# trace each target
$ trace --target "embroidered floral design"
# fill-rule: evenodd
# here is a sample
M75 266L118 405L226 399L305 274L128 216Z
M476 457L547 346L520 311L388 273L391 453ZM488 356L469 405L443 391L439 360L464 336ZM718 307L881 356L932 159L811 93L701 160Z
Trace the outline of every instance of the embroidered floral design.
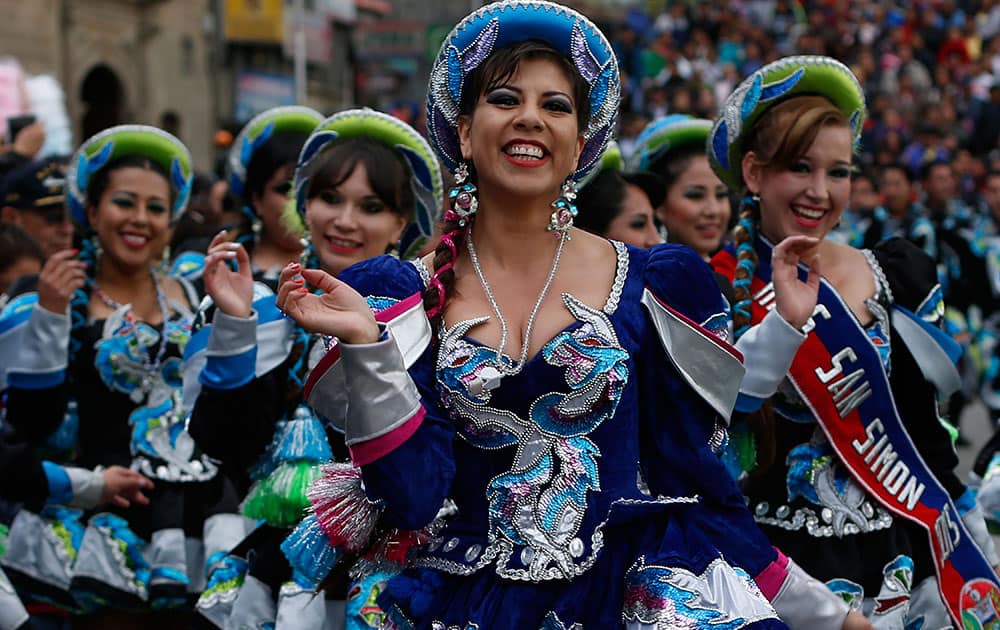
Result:
M601 490L597 462L601 451L587 436L615 412L627 379L627 357L605 312L590 308L570 295L562 296L566 307L583 325L560 333L540 350L546 364L564 368L569 392L543 394L532 403L526 420L510 411L490 407L491 382L501 371L495 350L464 341L463 334L487 318L465 321L444 332L438 366L442 401L460 428L460 435L475 446L488 450L517 445L511 470L492 479L485 490L489 505L491 547L482 557L495 558L499 546L505 546L507 558L519 546L531 580L574 576L582 570L577 561L585 555L585 544L577 535L586 512L588 492Z

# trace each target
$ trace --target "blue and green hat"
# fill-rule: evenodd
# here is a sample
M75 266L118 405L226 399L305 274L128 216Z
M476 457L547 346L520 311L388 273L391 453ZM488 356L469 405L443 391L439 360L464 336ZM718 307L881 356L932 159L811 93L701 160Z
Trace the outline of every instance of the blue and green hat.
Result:
M582 131L585 141L575 172L576 179L582 177L599 159L614 130L620 98L620 79L616 57L610 44L603 34L590 20L568 7L540 0L506 0L487 5L467 16L452 30L442 45L431 72L427 101L428 130L432 143L445 166L453 171L462 159L457 128L462 91L467 76L481 64L496 49L529 40L542 40L569 58L590 87L589 100L590 124Z
M89 226L86 212L88 187L94 174L106 166L123 157L134 156L145 158L161 166L168 175L168 181L175 195L171 218L177 219L188 204L193 177L192 162L188 149L180 140L162 129L143 125L122 125L107 129L93 136L83 143L70 161L67 172L67 189L66 202L73 217L80 225Z
M794 96L817 95L827 97L849 121L855 144L860 137L866 115L865 97L861 85L848 67L835 59L824 56L790 56L768 64L747 77L724 102L721 112L712 129L707 146L710 163L722 181L733 190L741 190L742 184L741 162L744 150L743 146L744 132L752 127L762 114L774 105Z
M415 215L405 230L400 245L400 256L405 259L415 256L431 237L440 218L443 183L440 167L428 142L411 126L399 119L381 112L366 108L342 111L321 122L306 141L299 158L294 181L295 207L300 220L304 219L309 185L319 156L327 146L338 140L359 137L369 138L385 145L399 154L410 175L410 183L415 202Z
M248 204L246 193L246 183L247 170L256 150L266 144L275 134L289 132L308 136L324 118L320 113L303 106L281 106L264 111L253 118L241 129L229 152L227 162L229 191Z
M703 151L713 125L711 120L697 118L683 114L674 114L660 118L649 123L637 137L635 149L629 160L629 167L634 170L648 171L652 165L672 151L698 144Z

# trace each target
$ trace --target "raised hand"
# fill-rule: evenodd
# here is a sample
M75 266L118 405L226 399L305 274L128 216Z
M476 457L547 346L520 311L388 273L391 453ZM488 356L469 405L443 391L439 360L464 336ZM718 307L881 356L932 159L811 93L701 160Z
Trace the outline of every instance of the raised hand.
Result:
M297 263L292 263L284 268L280 275L277 304L282 311L310 332L336 337L346 343L353 344L373 343L379 339L379 328L365 299L347 284L320 270L304 269ZM323 292L319 294L313 294L305 286L306 281Z
M47 311L59 314L65 313L73 296L74 292L84 286L86 279L86 263L73 259L79 251L75 249L60 251L50 256L46 261L39 275L37 287L38 293L38 304Z
M240 244L227 241L227 232L220 232L213 239L208 248L203 276L206 291L213 299L217 307L224 313L233 317L248 318L252 312L253 282L250 260L246 251ZM230 267L229 261L235 261L237 267L235 271Z
M104 487L101 498L101 504L111 504L124 508L129 507L132 502L142 505L149 505L149 499L143 494L143 490L153 490L153 482L138 472L119 466L111 466L102 472L104 479Z
M820 270L818 248L819 240L811 237L799 235L785 238L774 249L772 256L772 277L775 293L776 308L780 316L797 329L801 329L811 315L816 305L821 274ZM799 280L797 266L801 261L809 265L809 273L806 282Z

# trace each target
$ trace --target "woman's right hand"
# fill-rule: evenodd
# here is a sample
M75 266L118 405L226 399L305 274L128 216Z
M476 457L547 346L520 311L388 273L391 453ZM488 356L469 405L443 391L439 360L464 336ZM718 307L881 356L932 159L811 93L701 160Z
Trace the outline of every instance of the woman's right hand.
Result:
M37 286L39 306L52 313L65 314L75 291L83 287L86 281L86 270L87 264L74 258L79 253L77 249L61 250L53 254L47 259L39 275Z
M347 284L320 270L304 269L298 264L294 263L285 267L280 275L277 302L278 308L304 328L311 332L335 337L348 344L363 344L376 342L379 337L379 328L365 299ZM321 294L313 294L305 286L305 281L321 290Z
M772 278L775 294L776 309L781 317L795 328L801 330L812 314L817 304L820 279L819 255L816 251L820 240L807 236L800 235L786 237L774 249L772 255ZM809 265L809 272L806 282L799 280L797 266L801 261Z
M203 276L206 291L212 298L219 310L232 317L247 318L252 314L253 280L249 257L242 245L228 241L227 232L220 232L212 240L207 251ZM229 265L229 261L235 261L237 266L235 272Z

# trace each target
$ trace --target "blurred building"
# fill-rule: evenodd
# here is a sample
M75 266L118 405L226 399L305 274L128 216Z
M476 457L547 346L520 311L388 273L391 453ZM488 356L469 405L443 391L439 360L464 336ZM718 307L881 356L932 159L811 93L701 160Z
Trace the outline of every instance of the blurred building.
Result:
M215 125L210 58L212 39L212 0L4 0L0 28L1 51L18 59L27 74L51 74L63 87L76 142L101 129L124 121L171 126L190 148L197 163L202 164L211 157L211 137Z

